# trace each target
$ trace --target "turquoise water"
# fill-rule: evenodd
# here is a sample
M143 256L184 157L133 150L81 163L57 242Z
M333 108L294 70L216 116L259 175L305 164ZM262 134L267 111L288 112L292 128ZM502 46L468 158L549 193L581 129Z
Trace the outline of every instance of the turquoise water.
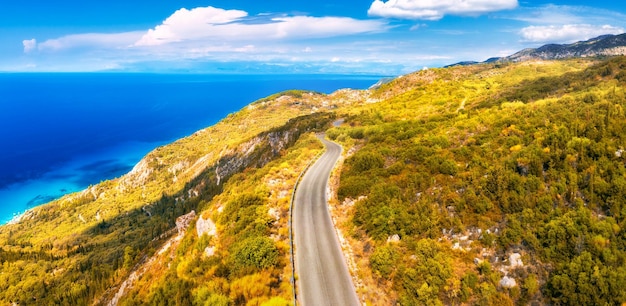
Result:
M154 148L214 124L229 114L260 98L288 89L303 89L329 93L341 88L367 88L378 80L379 76L307 75L171 75L149 74L0 74L0 178L0 224L6 223L17 214L70 192L78 191L104 180L117 177L127 172L146 154Z

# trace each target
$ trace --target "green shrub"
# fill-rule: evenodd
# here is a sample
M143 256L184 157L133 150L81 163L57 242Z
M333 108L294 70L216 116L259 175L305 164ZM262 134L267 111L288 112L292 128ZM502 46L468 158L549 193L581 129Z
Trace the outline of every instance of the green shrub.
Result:
M341 180L340 186L338 190L338 196L340 200L347 198L355 198L366 193L373 184L374 182L372 179L364 176L351 176Z
M272 239L265 237L252 237L239 242L234 245L230 258L233 266L233 270L238 271L246 271L246 272L265 269L275 266L278 262L279 252Z
M386 246L378 247L373 253L370 258L370 264L374 272L380 277L388 277L394 268L397 258L397 254L393 247L388 245Z
M381 168L384 166L384 160L383 156L379 153L375 152L364 152L360 151L351 158L350 163L352 166L352 170L359 172L364 172L372 169Z

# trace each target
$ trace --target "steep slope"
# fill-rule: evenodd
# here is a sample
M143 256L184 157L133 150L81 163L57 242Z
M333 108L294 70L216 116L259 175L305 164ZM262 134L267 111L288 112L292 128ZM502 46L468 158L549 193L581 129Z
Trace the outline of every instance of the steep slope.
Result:
M157 251L150 261L142 264L136 278L121 295L117 289L120 305L169 304L222 305L236 305L269 303L275 305L287 305L292 300L291 269L289 262L289 245L288 234L289 200L295 180L308 163L321 151L322 147L313 134L306 134L280 157L261 168L251 168L235 175L224 184L224 191L204 204L206 209L196 217L191 214L189 226L183 226L183 230Z
M626 302L626 153L626 58L617 57L604 61L586 59L486 64L426 70L403 76L365 91L340 91L329 96L298 92L279 94L257 102L217 124L149 154L129 175L102 183L29 212L19 224L0 227L0 302L24 304L102 304L287 305L292 299L291 268L288 262L288 211L290 192L300 171L323 147L311 132L327 130L327 135L344 146L345 163L333 176L331 187L337 194L330 203L360 299L374 305L470 304L501 305L535 303L562 304L618 304ZM329 129L329 123L343 117L344 124Z
M228 117L214 126L197 132L172 144L158 148L149 154L129 173L123 177L93 186L82 192L64 197L51 203L29 211L19 223L0 227L0 260L3 264L0 276L0 301L24 304L34 301L44 304L88 304L109 289L120 285L138 263L142 262L175 233L177 217L194 210L201 212L212 197L220 193L224 184L231 176L248 168L260 167L277 158L297 141L303 133L324 127L332 120L321 112L333 108L342 101L342 92L330 96L295 91L276 95L252 104L239 112Z
M345 225L357 257L365 257L375 279L367 286L384 290L391 297L384 304L418 305L431 304L463 304L508 305L533 302L556 304L620 304L626 301L623 289L626 284L626 203L625 130L626 84L626 58L620 57L603 62L578 60L497 65L480 65L423 71L405 76L380 88L373 95L383 98L381 103L341 111L349 124L329 130L328 135L347 146L359 149L344 163L338 192L341 205L353 219ZM371 297L370 304L380 303L380 297Z

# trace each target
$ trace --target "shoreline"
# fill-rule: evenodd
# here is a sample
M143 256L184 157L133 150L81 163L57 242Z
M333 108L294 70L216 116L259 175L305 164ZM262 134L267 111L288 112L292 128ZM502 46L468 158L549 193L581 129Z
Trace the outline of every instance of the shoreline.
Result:
M90 186L100 182L117 178L126 174L145 156L157 147L163 145L166 141L156 142L129 142L116 145L96 154L91 154L80 156L73 160L58 166L55 170L48 172L37 178L12 184L0 191L0 203L10 203L7 208L0 216L0 226L19 223L28 212L35 208L55 201L67 195L84 190ZM10 210L15 207L15 211Z
M12 225L20 223L22 219L29 210L23 211L25 212L15 214L8 222L4 223L0 223L0 226L8 225Z
M147 79L135 76L129 78L134 90L144 88L162 81L167 85L159 93L159 99L154 98L146 100L141 106L155 112L148 119L153 120L134 122L130 127L145 126L149 134L135 133L133 137L122 135L116 138L116 144L101 151L90 151L85 155L67 155L62 151L63 158L77 158L54 166L54 170L46 172L37 177L27 181L11 183L0 190L0 226L19 223L30 209L47 204L39 201L29 206L33 199L53 197L58 198L85 189L90 185L124 175L148 153L158 147L172 142L215 124L233 112L239 111L260 98L292 88L307 88L306 90L330 93L342 88L365 89L380 80L381 76L332 75L284 79L273 76L250 76L242 78L238 76L225 82L212 76L188 76L182 81L165 76L154 76ZM132 113L141 109L129 109L122 107L123 103L111 104L98 98L93 109L77 109L77 113L87 115L97 110L104 119L109 114L117 114L124 111ZM29 114L29 119L20 122L47 120L54 116L56 108L50 108L54 103L33 104L21 103L22 108L26 107L51 111L27 112L16 109L16 118L20 114ZM216 96L208 101L223 101L208 104L204 94L205 90L218 89L225 91L243 85L250 88L248 92L225 99ZM71 89L78 85L93 85L93 80L101 80L99 76L91 78L89 82L74 80L75 75L67 75L68 82L60 88L56 88L51 101L65 101L64 89ZM100 147L109 140L96 138L89 126L84 126L84 134L71 139L86 147L84 137L93 145ZM108 78L104 80L114 85L118 92L127 92L128 82L118 82L116 78ZM155 126L146 123L162 118L157 115L168 111L166 118L179 118ZM36 84L43 85L56 84L58 80L40 76L41 80ZM182 118L190 123L173 133L171 127L178 123ZM23 76L13 81L16 85L8 88L21 88L23 79L30 80L30 76ZM14 156L9 156L4 158L14 164L21 162ZM214 115L193 115L211 110ZM52 131L60 135L65 135L63 128ZM182 90L191 93L183 96L176 94ZM185 107L173 102L186 100ZM105 120L99 123L106 127L110 120ZM58 147L56 143L51 150L56 151ZM38 142L37 147L46 145ZM172 132L166 135L163 131Z

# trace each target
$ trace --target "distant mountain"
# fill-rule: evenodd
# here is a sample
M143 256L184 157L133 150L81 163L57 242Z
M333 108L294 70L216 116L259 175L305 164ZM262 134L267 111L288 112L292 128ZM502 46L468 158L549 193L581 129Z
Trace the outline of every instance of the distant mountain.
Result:
M586 41L582 41L570 44L550 44L534 49L525 49L507 57L500 59L500 61L508 61L517 62L531 60L549 60L582 57L626 55L626 34L619 35L604 35Z
M460 62L444 66L444 68L448 68L456 66L468 66L478 64L481 62L473 61L463 61L461 62Z
M486 63L490 63L499 61L502 58L500 57L494 57L490 58L483 62Z
M444 66L444 68L448 68L456 66L467 66L484 63L491 63L496 62L502 59L504 59L500 57L493 57L488 59L483 62L471 61L463 61L456 63Z
M582 41L570 44L549 44L536 48L528 48L506 57L492 57L483 62L469 61L463 61L445 66L444 68L459 66L466 66L483 63L504 62L519 62L531 60L550 60L583 57L626 55L626 33L618 35L605 35L590 39L586 41Z

